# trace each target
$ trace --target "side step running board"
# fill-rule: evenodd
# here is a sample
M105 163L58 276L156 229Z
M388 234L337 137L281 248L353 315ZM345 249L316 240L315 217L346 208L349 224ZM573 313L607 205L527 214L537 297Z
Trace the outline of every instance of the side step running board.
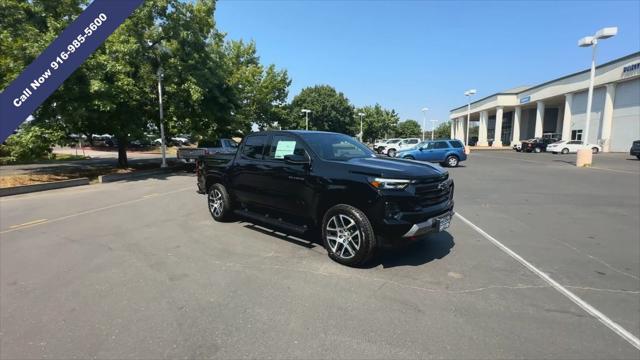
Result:
M308 230L307 226L298 225L287 222L279 218L274 218L258 213L243 209L242 210L238 209L239 210L234 210L234 214L254 220L260 222L277 227L298 234L302 234Z

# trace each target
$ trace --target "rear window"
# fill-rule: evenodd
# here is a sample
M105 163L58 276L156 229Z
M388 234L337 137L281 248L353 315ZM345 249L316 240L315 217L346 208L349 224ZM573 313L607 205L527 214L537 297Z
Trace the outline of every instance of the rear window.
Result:
M462 148L464 147L462 143L459 141L449 141L449 143L452 147L457 148Z
M242 155L247 158L254 159L262 159L262 156L266 142L267 137L263 135L261 136L251 136L247 138L243 147L242 151Z

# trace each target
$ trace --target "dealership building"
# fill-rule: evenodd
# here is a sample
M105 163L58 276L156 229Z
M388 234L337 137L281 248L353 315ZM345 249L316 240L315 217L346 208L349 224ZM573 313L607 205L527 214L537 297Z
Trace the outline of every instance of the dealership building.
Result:
M534 86L519 87L491 95L471 103L470 108L470 126L479 126L476 146L493 146L497 147L511 145L530 138L547 136L560 138L564 140L586 140L582 138L586 122L587 95L590 77L590 69L575 73ZM640 51L601 65L596 68L588 143L601 144L604 152L627 152L633 141L640 139ZM465 141L466 137L468 106L464 105L450 111L451 127L451 137Z

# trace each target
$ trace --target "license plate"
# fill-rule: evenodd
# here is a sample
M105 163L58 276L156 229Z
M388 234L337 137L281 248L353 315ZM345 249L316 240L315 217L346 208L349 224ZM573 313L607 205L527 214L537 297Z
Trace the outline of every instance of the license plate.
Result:
M450 213L439 218L438 225L439 223L439 231L443 231L449 227L450 225L451 217Z

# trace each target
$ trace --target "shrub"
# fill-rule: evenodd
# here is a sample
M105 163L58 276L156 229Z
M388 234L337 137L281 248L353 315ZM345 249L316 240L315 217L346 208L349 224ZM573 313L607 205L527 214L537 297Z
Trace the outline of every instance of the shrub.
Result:
M37 160L43 158L44 156L51 157L52 149L53 145L62 140L63 136L61 132L55 130L47 129L36 126L30 125L21 128L17 133L10 136L6 141L6 149L13 161L23 162Z

